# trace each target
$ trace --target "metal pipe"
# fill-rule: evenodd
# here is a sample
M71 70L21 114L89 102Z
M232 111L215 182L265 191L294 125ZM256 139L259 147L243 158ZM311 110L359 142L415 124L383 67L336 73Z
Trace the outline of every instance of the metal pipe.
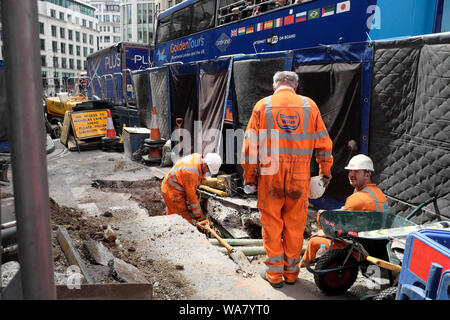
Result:
M229 239L222 239L226 242L232 246L262 246L263 244L263 240L261 239L243 239L231 238ZM211 244L218 245L219 243L220 242L216 239L212 239L212 238L208 240Z
M21 0L6 0L1 2L4 49L6 73L8 77L7 86L7 92L9 120L13 125L9 127L16 217L17 221L17 234L19 250L19 261L21 269L23 299L56 299L51 240L51 231L49 211L49 196L46 151L46 137L41 104L43 90L42 89L39 44L39 29L37 1ZM17 53L26 53L25 57Z

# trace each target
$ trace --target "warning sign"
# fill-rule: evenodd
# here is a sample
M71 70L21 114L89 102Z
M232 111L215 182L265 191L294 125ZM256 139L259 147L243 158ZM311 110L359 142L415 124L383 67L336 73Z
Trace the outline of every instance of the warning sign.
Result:
M73 130L75 134L75 138L80 140L85 139L103 136L105 136L106 132L107 114L107 110L96 110L94 111L84 111L72 112L71 117L72 122Z

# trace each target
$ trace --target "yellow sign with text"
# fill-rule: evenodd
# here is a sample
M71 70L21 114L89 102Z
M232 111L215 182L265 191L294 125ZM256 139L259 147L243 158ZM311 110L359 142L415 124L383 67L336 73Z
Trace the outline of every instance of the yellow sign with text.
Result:
M107 110L96 110L94 111L84 111L72 112L71 117L72 122L73 130L75 134L75 138L79 140L91 138L104 136L106 135L107 117Z

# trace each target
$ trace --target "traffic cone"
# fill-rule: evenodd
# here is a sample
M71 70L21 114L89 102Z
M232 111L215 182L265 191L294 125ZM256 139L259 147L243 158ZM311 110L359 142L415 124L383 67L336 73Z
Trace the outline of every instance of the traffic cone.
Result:
M152 114L151 126L150 131L150 135L149 139L144 139L144 145L149 148L149 152L147 156L142 156L143 161L145 164L149 164L160 163L162 158L162 148L166 141L161 139L160 131L157 122L157 114L156 109L157 108L153 107Z
M116 135L112 119L110 110L108 108L107 111L107 118L106 133L105 137L108 138L115 138L116 136Z

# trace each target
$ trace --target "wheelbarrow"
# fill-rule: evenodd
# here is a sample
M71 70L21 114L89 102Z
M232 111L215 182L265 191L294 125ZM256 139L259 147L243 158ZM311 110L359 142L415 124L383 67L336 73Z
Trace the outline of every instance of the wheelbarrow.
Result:
M336 295L343 294L354 284L360 269L364 276L368 277L366 272L371 263L388 270L390 286L394 286L400 272L402 256L393 251L392 244L395 240L405 239L409 233L422 229L445 229L450 228L450 221L444 221L418 225L409 220L423 207L437 199L433 198L417 207L405 218L386 212L329 210L322 212L318 219L326 236L331 239L331 244L325 254L306 263L307 270L314 274L314 280L319 289L327 295ZM333 249L333 244L339 248Z

